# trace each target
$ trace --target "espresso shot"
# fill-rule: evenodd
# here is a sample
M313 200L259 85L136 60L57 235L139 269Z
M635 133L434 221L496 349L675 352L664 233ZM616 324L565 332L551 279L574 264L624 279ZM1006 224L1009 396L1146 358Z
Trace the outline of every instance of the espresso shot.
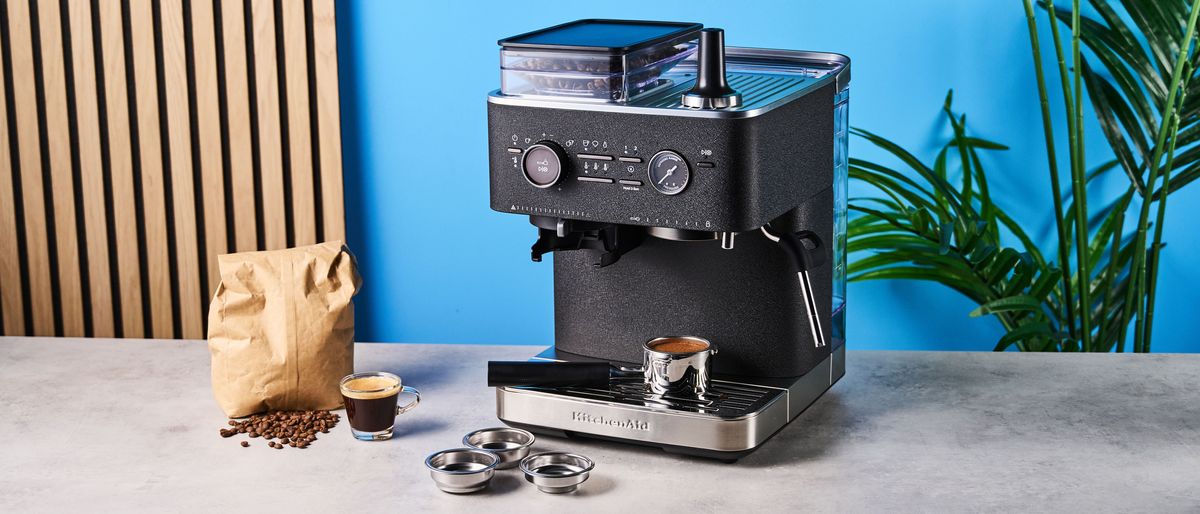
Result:
M402 385L400 377L386 372L371 372L349 375L342 380L340 387L347 416L353 435L359 440L384 440L391 439L396 416L411 409L419 403L420 395L416 389ZM403 406L398 406L400 392L408 393L415 398Z
M652 350L657 352L677 354L691 354L707 350L711 344L698 338L680 337L663 338L646 346Z

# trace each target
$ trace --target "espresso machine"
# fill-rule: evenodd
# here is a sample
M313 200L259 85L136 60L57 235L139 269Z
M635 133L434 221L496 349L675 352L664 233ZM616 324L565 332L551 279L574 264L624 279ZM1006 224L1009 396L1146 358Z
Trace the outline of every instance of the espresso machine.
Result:
M631 367L642 361L643 342L666 336L694 336L711 342L719 352L713 359L711 386L704 396L654 394L639 380L614 377L608 386L509 386L496 388L497 417L506 424L543 434L606 439L659 447L672 452L734 460L753 451L808 407L844 374L844 332L849 58L838 54L787 50L725 47L723 31L691 23L591 19L572 22L500 40L502 88L489 94L487 103L491 209L529 217L535 236L530 255L535 262L553 253L555 345L533 358L540 361L605 362Z

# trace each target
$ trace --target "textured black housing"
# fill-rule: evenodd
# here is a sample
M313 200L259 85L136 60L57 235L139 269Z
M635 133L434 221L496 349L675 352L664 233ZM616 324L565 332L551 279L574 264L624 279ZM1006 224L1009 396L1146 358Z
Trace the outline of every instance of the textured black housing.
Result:
M839 345L831 331L833 219L834 84L830 82L765 112L736 113L727 117L695 117L665 108L655 115L642 111L586 111L543 106L488 103L491 170L491 207L502 212L630 225L738 233L733 249L723 250L717 241L672 241L649 236L612 265L597 268L591 251L559 251L554 254L555 346L560 355L625 362L641 362L641 344L654 337L688 335L708 338L718 349L715 373L759 377L797 377L809 371ZM823 240L826 264L810 271L813 290L829 344L820 348L813 340L796 274L784 250L757 230L770 222L775 230L812 230ZM646 161L661 149L678 152L690 165L691 178L685 191L671 197L649 187L578 181L579 176L646 181ZM518 151L543 140L553 141L567 151L562 180L552 188L537 189L524 180ZM579 153L614 156L612 161L581 160ZM618 156L642 157L642 163L619 162Z
M658 336L695 335L712 341L718 350L713 371L720 374L762 377L790 377L802 375L826 358L836 345L833 341L819 349L812 339L795 270L781 247L757 230L738 235L733 249L723 250L717 241L692 242L670 241L651 237L610 267L592 267L587 252L557 252L554 257L555 289L555 351L619 362L641 362L641 344ZM817 231L825 242L832 237L832 189L826 189L778 222L778 226L791 225ZM830 335L832 292L832 266L827 264L810 271L820 317Z
M833 107L834 83L830 82L772 110L750 117L709 118L672 115L669 109L656 109L664 114L589 111L488 103L491 208L497 211L646 226L654 226L712 231L744 231L756 229L799 205L802 201L831 186L833 175ZM692 171L689 184L683 192L674 196L662 195L649 186L636 187L576 180L581 176L647 181L646 162L659 150L672 150L683 156ZM531 188L520 169L520 154L508 152L510 147L521 150L542 140L554 141L568 152L561 181L551 189ZM641 157L644 162L591 161L578 158L579 153ZM609 170L584 170L584 165L607 164ZM584 147L582 141L602 143L600 148ZM697 166L700 161L714 163L710 169Z

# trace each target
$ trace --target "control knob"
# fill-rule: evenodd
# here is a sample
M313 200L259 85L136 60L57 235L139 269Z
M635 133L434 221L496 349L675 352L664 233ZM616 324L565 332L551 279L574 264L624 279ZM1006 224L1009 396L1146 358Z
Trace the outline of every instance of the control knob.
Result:
M522 167L523 175L530 184L539 188L549 188L556 184L562 177L564 164L567 160L564 151L556 143L549 141L541 141L530 146L524 151L522 159Z

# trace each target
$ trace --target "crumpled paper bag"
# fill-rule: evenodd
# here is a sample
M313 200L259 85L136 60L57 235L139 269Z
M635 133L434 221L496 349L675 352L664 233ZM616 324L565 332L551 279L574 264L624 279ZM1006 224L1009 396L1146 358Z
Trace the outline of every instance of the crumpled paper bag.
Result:
M214 294L209 310L208 343L211 354L213 392L218 404L229 417L241 417L269 410L310 410L339 408L342 402L338 381L353 370L354 316L352 298L362 286L355 260L341 241L334 241L300 248L221 255L218 259L221 281Z

